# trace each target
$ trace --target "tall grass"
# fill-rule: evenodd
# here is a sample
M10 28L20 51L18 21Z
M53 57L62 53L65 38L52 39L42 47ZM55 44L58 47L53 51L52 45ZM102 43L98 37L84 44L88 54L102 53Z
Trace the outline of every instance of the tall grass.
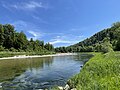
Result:
M120 52L115 52L117 53L111 52L110 53L104 54L99 53L95 53L95 56L87 62L78 75L76 75L68 81L68 83L72 89L74 87L78 89L76 90L120 90Z

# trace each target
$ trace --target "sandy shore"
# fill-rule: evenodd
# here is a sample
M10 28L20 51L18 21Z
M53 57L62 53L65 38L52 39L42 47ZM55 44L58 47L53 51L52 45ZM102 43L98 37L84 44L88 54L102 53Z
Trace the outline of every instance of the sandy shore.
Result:
M0 60L11 59L18 59L27 58L31 58L44 57L48 57L59 56L63 56L72 55L76 55L76 53L60 53L56 54L46 55L34 55L32 56L20 55L12 57L8 57L0 58Z

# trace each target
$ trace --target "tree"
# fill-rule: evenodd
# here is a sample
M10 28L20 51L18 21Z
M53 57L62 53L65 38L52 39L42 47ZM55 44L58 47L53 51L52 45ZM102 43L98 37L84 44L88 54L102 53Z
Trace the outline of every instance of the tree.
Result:
M0 45L3 45L4 41L4 31L3 26L4 25L0 24Z
M112 26L116 28L120 27L120 22L116 22L115 24L114 22Z
M117 41L116 48L117 51L120 51L120 36Z
M30 42L34 42L33 37L32 39L31 37Z
M96 45L95 43L95 47L94 51L101 52L102 48L102 45L97 43Z
M22 32L21 31L18 35L16 42L17 49L20 49L25 50L27 47L27 39L26 35Z
M55 50L54 49L53 45L49 43L46 43L44 47L48 50L51 51Z
M3 45L4 47L9 49L10 48L14 46L14 42L15 38L14 35L15 33L14 26L13 26L9 24L5 24L7 25L3 25L4 33L4 37L5 39Z
M47 43L45 47L47 48L45 50L44 46L44 41L36 40L34 41L32 37L30 40L27 40L27 39L26 35L22 32L18 33L20 32L16 32L13 25L7 24L4 25L0 24L0 51L6 50L11 51L30 51L34 52L32 51L39 52L44 52L53 51L54 49L53 45L52 45L48 43Z
M101 51L104 53L111 52L113 51L112 44L110 44L109 38L106 38L103 40L102 49Z
M43 49L44 47L44 41L40 41L39 44Z

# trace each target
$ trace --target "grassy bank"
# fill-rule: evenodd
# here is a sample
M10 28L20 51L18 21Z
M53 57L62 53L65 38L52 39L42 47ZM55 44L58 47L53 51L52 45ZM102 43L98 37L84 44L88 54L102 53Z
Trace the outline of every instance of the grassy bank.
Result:
M88 61L82 69L80 73L69 80L69 82L68 82L71 88L75 87L76 88L78 89L76 90L119 90L120 88L120 52L110 52L112 53L103 54L99 53L95 53L95 56Z

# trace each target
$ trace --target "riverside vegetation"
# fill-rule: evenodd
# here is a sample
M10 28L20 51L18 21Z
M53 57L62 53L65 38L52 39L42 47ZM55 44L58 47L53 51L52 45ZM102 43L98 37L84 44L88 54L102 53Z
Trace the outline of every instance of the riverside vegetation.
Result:
M104 54L99 53L95 53L95 55L91 60L90 58L90 62L89 60L82 69L80 73L69 80L68 83L69 84L71 88L76 88L78 90L119 90L120 88L120 70L119 72L120 68L120 52L115 52L117 53L111 52Z
M116 51L120 51L120 22L117 22L115 23L109 28L103 30L95 34L89 38L86 39L76 44L66 47L59 47L55 48L55 51L58 52L95 52L93 51L98 52L103 52L106 46L104 42L105 38L108 39L108 40L112 46L113 50Z
M119 90L120 88L120 51L120 23L118 22L116 23L114 23L112 27L104 30L81 42L80 42L77 44L67 47L62 47L56 48L56 51L59 52L91 52L91 54L94 54L94 57L89 60L83 67L80 72L80 73L74 76L68 80L67 85L69 85L68 89L64 89L67 90ZM64 88L61 89L57 87L55 87L54 90L63 90Z
M119 90L120 86L120 52L117 51L120 51L120 22L119 22L112 24L112 27L105 29L104 30L97 33L91 37L85 40L74 45L73 45L66 47L61 47L55 48L55 52L63 52L61 53L68 52L91 52L91 54L94 54L94 57L89 60L83 67L81 70L81 72L68 80L68 82L67 82L70 88L69 89L75 88L78 90ZM15 35L17 35L15 41L19 42L19 44L15 42L12 44L10 44L14 46L9 47L9 46L7 47L8 44L4 43L6 42L8 43L6 40L11 40L9 36L9 39L6 35L2 36L7 37L7 39L1 43L1 51L5 51L8 50L13 52L15 50L20 51L24 51L24 53L27 53L27 51L38 52L43 52L44 55L44 52L54 52L54 50L53 46L48 43L47 45L41 44L44 46L42 47L39 41L39 44L35 44L36 41L35 40L34 42L32 38L29 42L27 39L22 38L21 40L19 40L21 36L22 37L26 37L24 33L22 32L20 33L16 33ZM1 30L5 31L4 32L4 34L8 30L3 30L3 29L5 26L3 25ZM23 41L25 40L28 42L26 43L22 43L21 44L22 39ZM59 90L57 87L53 89L55 90ZM40 50L35 48L39 46ZM11 38L12 38L13 35L11 33ZM18 39L19 34L20 34L20 36ZM35 43L33 45L32 41L33 42ZM3 40L5 39L0 39ZM17 47L15 46L18 45ZM36 51L39 50L41 51ZM12 30L14 30L13 28ZM8 42L10 43L12 42ZM28 53L29 55L29 52Z
M92 58L84 65L79 74L76 75L69 79L66 86L67 86L67 89L64 88L66 87L61 87L61 89L57 87L54 87L53 90L119 90L120 88L120 52L109 52L104 54L102 53L97 53L93 52L89 54L94 54L94 57Z
M18 55L24 55L22 54L29 55L33 55L37 54L38 55L49 54L54 53L54 49L53 45L52 45L48 43L44 44L44 41L37 40L33 40L33 39L32 37L29 41L27 38L25 34L23 33L25 32L20 31L22 32L16 32L13 25L7 24L4 25L0 24L0 52L1 50L0 55L0 57L6 57Z

